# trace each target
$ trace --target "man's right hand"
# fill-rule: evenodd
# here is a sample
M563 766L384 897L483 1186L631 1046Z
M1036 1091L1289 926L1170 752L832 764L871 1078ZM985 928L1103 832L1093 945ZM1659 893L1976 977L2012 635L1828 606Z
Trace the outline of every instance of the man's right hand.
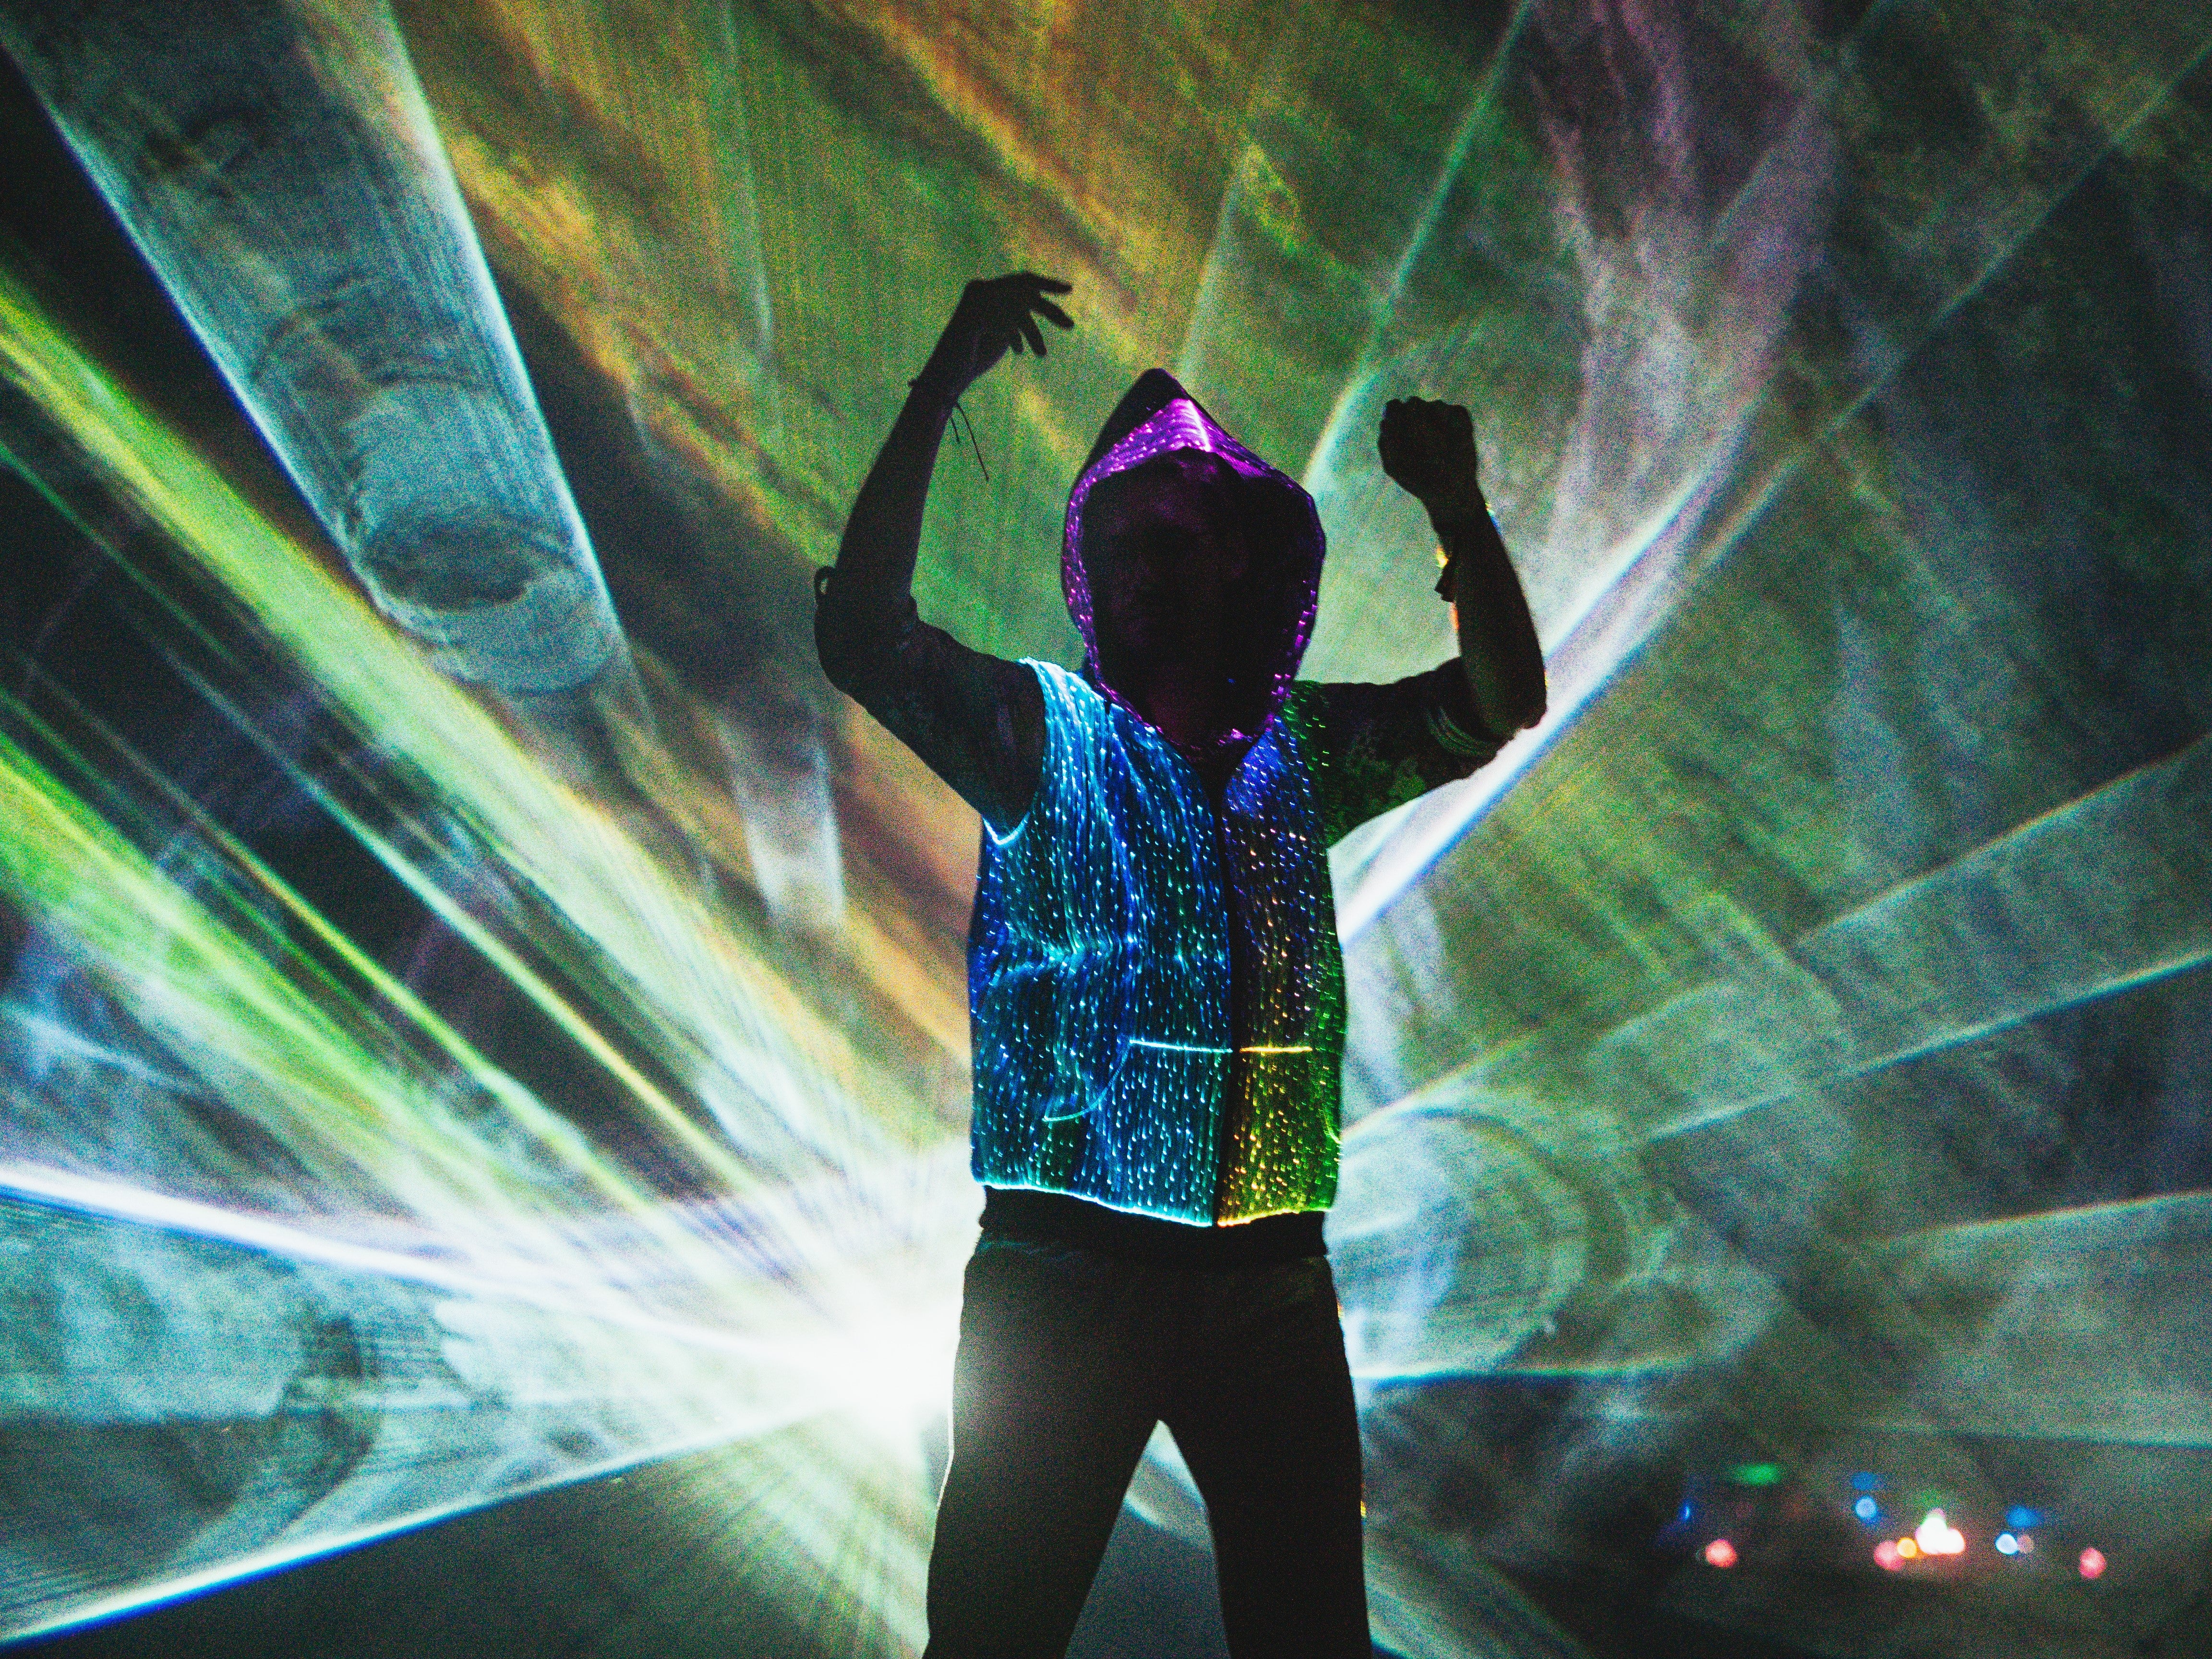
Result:
M949 405L1011 350L1019 355L1025 348L1041 358L1047 353L1038 319L1042 317L1064 331L1073 328L1073 320L1048 295L1070 293L1072 283L1026 271L969 283L950 321L913 388L919 394L926 394Z

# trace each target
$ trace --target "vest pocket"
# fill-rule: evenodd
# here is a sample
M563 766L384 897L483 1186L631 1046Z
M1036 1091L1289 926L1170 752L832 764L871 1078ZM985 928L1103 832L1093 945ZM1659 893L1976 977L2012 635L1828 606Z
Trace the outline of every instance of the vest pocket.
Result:
M1211 1218L1220 1103L1227 1079L1229 1052L1222 1048L1134 1037L1125 1042L1110 1079L1092 1105L1095 1132L1091 1142L1109 1201L1189 1213L1194 1218Z
M1244 1049L1221 1147L1220 1218L1231 1221L1296 1209L1326 1207L1334 1192L1339 1138L1336 1073L1341 1063L1340 1053L1308 1045L1255 1045Z

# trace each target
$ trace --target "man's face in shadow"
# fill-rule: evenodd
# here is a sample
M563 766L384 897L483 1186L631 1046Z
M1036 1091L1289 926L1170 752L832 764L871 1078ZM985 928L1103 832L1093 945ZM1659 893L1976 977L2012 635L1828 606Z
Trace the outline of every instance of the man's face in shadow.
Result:
M1238 480L1225 462L1198 452L1172 452L1103 482L1089 494L1083 510L1083 551L1103 673L1116 684L1150 679L1163 671L1225 670L1231 610L1249 570L1249 552L1239 511Z

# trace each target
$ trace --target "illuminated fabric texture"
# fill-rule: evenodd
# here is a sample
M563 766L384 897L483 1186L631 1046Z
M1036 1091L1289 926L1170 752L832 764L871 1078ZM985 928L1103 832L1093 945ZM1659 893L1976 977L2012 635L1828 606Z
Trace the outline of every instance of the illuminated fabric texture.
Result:
M975 1073L972 1169L984 1184L1068 1193L1123 1210L1203 1224L1328 1206L1336 1188L1338 1082L1345 1028L1344 981L1302 695L1297 693L1229 779L1217 811L1192 764L1151 726L1063 668L1031 660L1044 696L1048 741L1031 811L1006 839L985 834L969 961Z
M1215 740L1218 749L1232 750L1254 742L1286 698L1314 628L1325 540L1312 500L1299 485L1232 437L1166 372L1154 368L1139 377L1108 419L1070 495L1064 521L1061 573L1068 607L1094 667L1101 659L1082 537L1084 507L1092 490L1105 479L1176 451L1194 451L1218 458L1249 484L1238 503L1252 545L1273 559L1263 580L1255 580L1243 607L1241 637L1235 642L1239 666L1267 686L1249 730L1225 730ZM1101 675L1100 686L1109 701L1129 707L1109 681Z

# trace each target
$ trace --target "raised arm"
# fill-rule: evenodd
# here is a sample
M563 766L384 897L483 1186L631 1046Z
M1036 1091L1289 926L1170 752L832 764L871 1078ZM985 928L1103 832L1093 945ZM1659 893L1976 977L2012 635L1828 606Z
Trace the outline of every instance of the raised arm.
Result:
M923 371L910 384L909 397L853 504L830 584L850 583L876 599L903 599L909 589L918 551L927 495L947 420L958 398L1009 351L1047 355L1039 316L1066 330L1073 321L1048 295L1071 290L1064 281L1024 272L969 283Z
M855 498L834 566L817 573L817 642L824 672L834 684L861 703L1001 831L1021 817L1033 789L1042 748L1042 706L1033 677L1024 668L969 650L916 619L911 592L927 492L947 419L960 395L1010 351L1046 355L1039 318L1068 329L1070 319L1048 295L1069 291L1066 283L1026 272L969 283Z
M1447 560L1437 589L1453 605L1462 665L1483 723L1501 738L1538 722L1547 708L1543 658L1526 599L1479 486L1479 461L1469 413L1459 405L1418 399L1392 400L1386 407L1377 446L1387 474L1424 503Z

